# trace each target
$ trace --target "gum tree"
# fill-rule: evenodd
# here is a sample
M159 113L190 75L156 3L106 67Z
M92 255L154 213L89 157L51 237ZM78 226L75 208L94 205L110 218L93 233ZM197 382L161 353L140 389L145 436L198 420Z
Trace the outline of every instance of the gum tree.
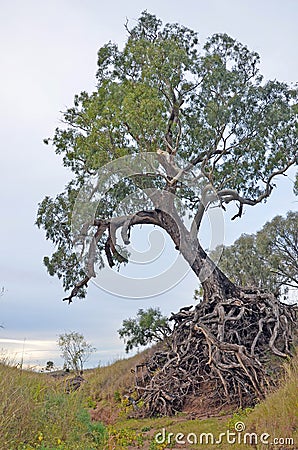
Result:
M158 342L165 342L171 333L171 329L167 317L163 316L159 308L152 308L152 307L145 310L139 309L136 317L125 319L122 324L122 326L118 331L119 337L125 341L125 350L127 353L134 348L139 348L139 346L146 346L146 345Z
M149 389L139 386L139 392L145 393L150 413L168 413L181 408L186 395L200 389L199 377L221 385L223 399L238 400L243 404L263 395L266 383L261 358L267 348L282 358L290 353L292 313L271 294L241 288L232 282L207 255L200 242L200 225L208 208L216 206L224 211L229 204L236 205L233 220L241 218L244 209L266 201L275 187L275 179L297 163L297 89L279 81L264 81L259 71L259 55L225 34L217 34L210 37L200 50L197 32L176 24L163 24L154 16L144 11L134 28L126 26L128 37L122 51L110 41L98 51L97 87L91 95L85 92L75 96L74 105L63 113L64 126L57 128L51 141L57 154L63 155L63 163L73 171L74 179L55 199L46 197L39 206L37 225L45 229L46 236L58 247L52 256L43 260L50 274L62 278L65 290L72 289L66 300L84 296L89 280L96 275L95 266L122 264L129 259L123 248L130 243L131 228L141 224L150 224L164 229L199 279L203 290L203 301L197 308L174 314L173 353L155 360L154 364L167 364L168 369L178 376L163 379L164 371L154 374ZM126 176L120 175L101 200L90 187L85 188L87 179L120 157L128 157L140 170ZM71 218L77 193L85 189L90 203L97 204L93 219L83 223L75 238L84 248L84 258L79 259L73 248ZM138 200L128 203L124 200L140 190L143 194ZM178 365L189 375L188 382L182 383ZM193 217L191 226L185 226L184 215ZM141 159L146 159L146 171L141 164ZM119 231L123 239L119 243ZM87 235L89 244L83 241Z
M225 247L219 247L214 250L214 257L216 258L218 252L221 254L219 264L222 271L237 285L244 286L260 287L274 292L278 295L287 293L288 288L293 288L297 289L298 285L298 212L289 211L285 217L279 216L274 217L271 221L266 223L256 234L243 234L232 245Z
M64 360L65 366L73 370L78 374L83 372L84 365L89 359L91 355L96 349L89 343L85 339L83 335L77 332L72 332L60 334L57 342L60 349L62 353L61 356Z

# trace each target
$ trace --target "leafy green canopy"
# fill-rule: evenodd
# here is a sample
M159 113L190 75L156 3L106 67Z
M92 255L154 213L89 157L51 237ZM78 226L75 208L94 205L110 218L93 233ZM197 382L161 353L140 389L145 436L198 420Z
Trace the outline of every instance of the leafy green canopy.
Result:
M211 257L216 257L219 252L221 254L219 265L224 272L232 281L241 286L250 286L264 288L274 292L281 293L281 288L285 294L288 287L298 288L298 212L289 211L286 217L277 216L265 224L261 230L255 234L248 235L244 234L230 246L215 249L215 251L211 253Z
M159 308L148 308L147 310L139 309L136 318L131 318L123 320L122 326L118 331L120 338L123 339L126 345L125 349L127 353L135 347L145 346L154 342L161 342L165 340L171 331L167 317L163 316Z
M57 128L51 141L57 154L63 155L63 164L72 170L75 179L54 199L47 197L39 204L37 225L46 229L46 235L58 248L51 258L45 258L44 262L50 274L62 278L66 290L83 277L84 270L73 253L71 231L71 213L77 193L87 179L108 163L126 155L134 156L147 152L156 153L158 163L154 168L154 173L125 178L118 181L98 204L97 217L101 220L108 220L115 215L116 206L138 189L153 188L160 192L169 191L181 200L194 216L195 232L199 229L203 212L215 198L204 199L196 177L187 187L182 181L181 172L195 173L189 168L199 170L212 188L220 205L235 201L240 209L236 216L241 216L244 204L254 205L266 199L274 187L273 179L297 162L297 89L277 81L264 82L258 68L259 55L225 34L217 34L210 37L200 50L197 32L176 24L165 24L147 12L143 12L136 26L128 32L128 39L121 51L116 44L109 42L98 51L97 87L93 93L82 92L74 97L74 105L63 113L63 126ZM108 247L108 231L104 230L96 241L99 255ZM76 295L84 295L83 284L76 291ZM149 203L152 209L158 207L151 198ZM96 256L100 265L105 264L101 256ZM117 252L113 251L109 259L117 257Z

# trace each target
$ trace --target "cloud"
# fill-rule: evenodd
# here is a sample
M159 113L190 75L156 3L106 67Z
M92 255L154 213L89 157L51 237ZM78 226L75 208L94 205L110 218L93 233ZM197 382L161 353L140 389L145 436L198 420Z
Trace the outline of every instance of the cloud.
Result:
M140 307L159 306L165 315L192 301L192 293L198 282L191 273L172 290L163 295L143 300L121 299L108 294L91 284L86 300L74 302L70 307L61 301L64 293L59 281L49 277L42 263L43 256L51 253L52 246L45 240L43 231L34 226L38 202L46 195L55 195L63 190L65 184L70 177L70 172L62 167L61 159L50 146L44 146L41 139L51 136L60 119L60 111L72 105L73 96L83 90L92 91L95 86L97 49L110 39L122 45L126 32L123 26L128 16L130 26L134 26L141 11L149 7L145 0L127 2L101 2L91 0L86 3L73 0L42 2L36 0L16 1L2 3L0 22L1 70L0 95L1 99L0 162L1 171L0 186L1 227L0 234L0 287L4 286L6 291L0 302L0 322L6 327L0 330L1 346L22 356L25 337L24 356L31 361L59 360L59 351L55 343L58 334L71 330L79 331L99 350L89 362L96 365L97 361L110 361L124 354L123 344L118 337L117 330L125 318L134 316ZM269 7L258 0L243 3L237 0L200 2L190 0L169 2L151 1L149 10L167 21L179 22L199 31L202 41L210 34L220 31L227 32L261 53L262 69L267 78L295 79L298 71L298 59L293 57L296 38L297 4L289 0L271 2ZM285 212L296 205L288 183L264 207L248 209L242 221L231 224L226 220L226 239L229 244L242 232L253 232L276 214Z

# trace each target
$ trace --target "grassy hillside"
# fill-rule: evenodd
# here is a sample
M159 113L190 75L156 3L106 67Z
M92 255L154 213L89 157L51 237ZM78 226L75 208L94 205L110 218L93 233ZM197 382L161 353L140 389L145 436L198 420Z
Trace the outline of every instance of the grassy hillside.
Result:
M0 446L1 450L38 449L46 450L55 449L71 449L78 450L99 448L104 439L105 429L101 424L92 424L85 403L83 395L79 392L74 395L68 395L64 393L64 382L58 382L48 376L24 371L0 364Z
M280 384L280 388L252 410L238 411L233 414L216 418L191 420L187 413L171 418L139 419L126 418L134 411L125 396L133 382L134 375L130 370L143 358L142 354L129 359L119 361L107 367L87 371L85 377L87 381L79 391L69 394L65 394L65 379L56 379L46 374L37 374L0 364L0 450L27 450L31 449L50 450L91 450L95 449L110 450L140 448L150 450L161 450L166 448L209 449L230 449L231 445L227 443L227 430L230 434L230 439L234 438L235 427L245 424L246 430L235 434L238 443L231 446L237 450L252 448L263 449L289 449L298 448L298 356L286 365L284 378ZM266 432L269 436L268 442L273 443L275 438L279 439L278 444L273 446L267 444L243 445L244 432L254 432L259 437ZM201 433L211 433L217 441L221 432L225 434L221 443L217 443L206 442L207 436ZM178 441L185 440L185 445L178 445L175 441L178 432L185 436L178 435ZM195 436L203 442L194 445ZM154 441L157 433L161 433L158 442ZM287 438L294 439L294 446Z

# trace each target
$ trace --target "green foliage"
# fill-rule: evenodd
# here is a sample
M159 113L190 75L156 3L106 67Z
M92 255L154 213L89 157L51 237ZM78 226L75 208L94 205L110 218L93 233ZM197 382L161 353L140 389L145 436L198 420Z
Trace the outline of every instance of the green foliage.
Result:
M50 371L49 372L53 370L55 370L55 366L53 361L47 361L46 365L44 370L46 371Z
M138 448L143 448L143 438L141 434L132 429L126 428L117 429L112 426L108 427L109 437L109 443L114 444L112 448L123 449L129 448L132 445Z
M71 215L77 192L70 183L65 192L57 196L55 200L47 197L40 203L36 223L38 227L43 227L46 231L46 239L50 240L56 245L57 249L50 258L46 256L43 261L48 271L51 276L56 275L62 280L65 290L69 289L77 280L83 277L85 272L80 265L76 256L73 250L73 245L71 233ZM81 288L78 293L78 297L83 297L85 294L84 288Z
M79 412L78 418L79 420L84 426L87 430L88 435L92 440L96 446L96 448L100 448L101 445L106 442L108 435L107 431L104 425L100 422L92 422L90 416L90 415L87 410L83 409L82 408Z
M234 431L236 422L242 421L246 427L245 432L254 432L258 434L267 433L274 437L291 437L297 442L297 396L298 364L297 355L285 364L285 374L281 377L279 388L253 409L238 410L228 419L224 417L216 418L188 420L188 414L183 416L140 419L118 419L113 426L105 427L99 422L91 421L88 411L81 407L87 403L85 389L91 384L100 384L100 395L111 398L110 393L116 390L131 368L143 355L138 355L131 359L118 361L111 366L88 372L88 382L82 390L71 395L64 394L61 388L61 383L48 375L24 371L6 365L2 362L0 366L0 448L15 450L94 450L136 448L149 448L157 450L170 447L166 444L157 444L154 437L162 428L166 429L167 437L170 433L197 434L210 432L217 436L228 429ZM239 450L251 448L251 445L239 445ZM202 448L201 443L193 448ZM208 449L215 446L206 446Z
M298 288L298 229L297 225L298 221L298 213L290 211L285 217L277 216L263 226L261 230L255 234L248 235L244 234L230 246L215 249L215 251L211 253L211 257L217 261L220 254L219 266L230 278L234 282L241 286L254 286L267 289L279 293L281 288L292 287Z
M276 278L280 284L297 288L298 286L298 212L289 211L285 217L277 216L265 225L261 231L257 233L257 246L264 260L268 261L271 272Z
M295 185L294 183L294 192L297 196L298 194L298 172L296 175Z
M238 202L240 217L243 205L253 205L267 199L274 187L273 178L297 162L298 135L297 130L297 89L279 81L264 81L259 72L259 55L225 34L216 34L208 39L200 52L197 33L179 24L164 24L153 15L144 11L134 28L128 31L128 38L122 50L110 42L98 50L97 86L93 93L82 92L74 97L74 104L63 113L63 126L56 129L52 139L46 139L45 143L52 143L57 154L62 155L64 166L70 168L74 175L73 181L54 199L47 197L40 203L36 223L45 230L47 239L51 240L57 248L52 257L43 259L48 272L61 278L66 291L87 274L93 276L84 260L78 260L72 249L71 217L76 195L87 179L108 163L126 155L133 157L148 152L164 152L171 160L171 170L181 169L189 162L199 170L218 193L221 206L232 201ZM197 178L186 186L182 183L169 184L173 177L158 157L151 173L115 178L115 184L105 194L104 199L90 195L90 202L97 202L96 218L108 219L119 213L124 199L147 188L170 191L182 200L179 212L183 216L187 205L194 216L202 203L201 186ZM105 262L103 255L109 237L105 231L96 243L95 261L101 269ZM130 214L137 212L142 202L142 209L157 207L150 196L144 194L138 203L130 204ZM81 285L76 294L83 297L86 289ZM125 263L127 258L118 258L118 263ZM111 258L117 260L116 252Z
M164 316L162 314L159 308L148 308L147 310L139 309L136 318L131 318L123 320L122 327L118 331L120 337L125 341L126 345L125 349L127 353L135 347L145 346L153 342L165 341L171 331L168 319Z
M58 345L62 352L61 356L65 362L65 366L72 369L77 373L83 370L84 363L89 359L91 354L96 350L93 346L86 341L83 335L77 332L70 332L68 333L60 334L58 338Z
M201 286L197 289L196 288L193 295L193 299L196 301L201 301L203 298L203 290ZM219 249L216 250L219 251Z
M89 408L93 408L92 409L96 408L97 403L96 402L91 396L90 396L86 398L86 402L85 406Z
M35 449L46 450L91 450L97 448L103 448L103 444L107 436L107 431L101 423L91 421L90 416L87 410L82 409L84 399L81 393L77 392L73 395L68 395L63 392L60 381L57 383L51 376L24 371L8 366L2 362L0 366L0 449L29 450Z
M239 408L233 415L229 421L228 422L228 426L231 431L235 431L235 424L238 422L246 422L247 417L253 412L253 408L244 408L246 409Z
M150 443L149 450L163 450L167 448L172 448L172 445L168 446L167 441L166 439L166 443L162 444L158 444L154 441L156 440L152 440Z
M114 399L116 403L121 403L121 395L119 391L118 390L114 392Z

